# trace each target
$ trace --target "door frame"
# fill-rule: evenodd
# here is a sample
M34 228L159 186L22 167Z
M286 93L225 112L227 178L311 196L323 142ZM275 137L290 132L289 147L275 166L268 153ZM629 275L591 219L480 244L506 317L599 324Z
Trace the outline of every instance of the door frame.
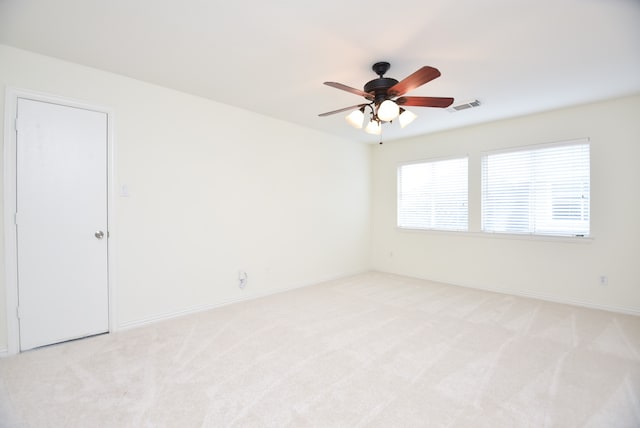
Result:
M17 142L16 127L17 105L18 98L22 98L105 113L107 117L107 224L108 231L107 250L107 266L109 332L115 331L117 324L116 320L115 267L115 254L117 234L115 230L114 214L115 165L115 145L113 129L113 113L112 109L78 100L14 87L6 87L5 98L3 164L4 169L3 174L4 181L3 198L4 230L4 249L6 312L7 324L7 355L12 355L20 353L18 309L17 237L15 220L17 192L16 149Z

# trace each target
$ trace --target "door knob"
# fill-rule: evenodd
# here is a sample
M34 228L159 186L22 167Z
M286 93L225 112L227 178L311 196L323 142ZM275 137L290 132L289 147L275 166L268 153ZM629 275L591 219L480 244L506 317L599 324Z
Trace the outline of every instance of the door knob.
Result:
M96 231L94 235L97 239L103 239L104 235L104 232L99 230L100 231Z

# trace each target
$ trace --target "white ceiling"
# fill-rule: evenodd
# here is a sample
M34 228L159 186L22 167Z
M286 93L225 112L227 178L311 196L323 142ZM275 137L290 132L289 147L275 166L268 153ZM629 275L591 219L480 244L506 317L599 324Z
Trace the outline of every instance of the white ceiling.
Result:
M52 56L176 89L353 140L375 143L378 138L352 128L344 120L344 113L320 119L317 114L363 102L363 98L321 84L325 81L335 81L358 88L377 76L369 68L376 61L385 60L392 64L387 76L400 80L425 64L438 68L443 76L407 94L421 96L452 96L457 102L477 98L483 105L479 108L452 113L442 109L412 108L420 117L402 131L396 123L384 125L384 141L640 92L640 0L405 0L396 2L375 0L365 2L280 0L265 1L167 0L0 0L0 43Z

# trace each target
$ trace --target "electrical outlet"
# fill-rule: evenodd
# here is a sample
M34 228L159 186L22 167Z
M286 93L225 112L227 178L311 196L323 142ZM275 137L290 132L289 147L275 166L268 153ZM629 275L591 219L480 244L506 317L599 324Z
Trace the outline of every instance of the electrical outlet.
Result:
M599 281L600 285L604 285L602 286L608 285L608 276L604 275L600 275L599 277Z
M246 272L241 270L239 270L238 275L238 285L240 289L244 289L246 287L248 280L248 276Z

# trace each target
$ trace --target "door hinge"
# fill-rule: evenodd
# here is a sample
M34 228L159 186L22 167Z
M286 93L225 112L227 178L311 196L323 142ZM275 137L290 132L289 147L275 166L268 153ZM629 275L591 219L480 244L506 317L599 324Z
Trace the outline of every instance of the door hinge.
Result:
M16 306L16 317L19 319L21 319L20 307L18 306Z
M16 117L14 123L14 128L17 133L19 129L19 121L18 117Z
M14 213L14 224L17 225L18 225L18 213L16 213L18 212Z

